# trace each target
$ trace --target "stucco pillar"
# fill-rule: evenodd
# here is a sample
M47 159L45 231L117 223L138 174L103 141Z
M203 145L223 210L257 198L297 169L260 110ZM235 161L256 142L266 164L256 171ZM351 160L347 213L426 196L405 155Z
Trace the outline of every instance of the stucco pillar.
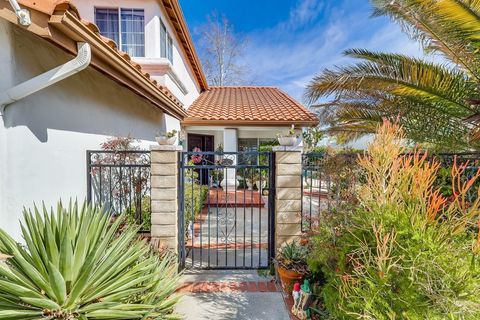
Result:
M152 241L157 241L159 245L167 247L178 254L178 195L179 153L181 150L181 146L162 145L164 146L153 146L151 150L151 224L152 222L151 233Z
M238 152L238 136L237 129L225 128L224 131L224 152ZM232 168L224 169L224 178L221 183L221 187L224 189L227 188L231 190L235 187L237 183L236 174L236 170ZM233 160L235 165L237 161L237 156L228 156L228 158Z
M280 248L285 243L297 239L301 236L301 220L302 194L301 190L302 158L302 147L290 147L278 146L273 148L273 151L276 152L275 159L276 172L275 181L276 188L275 199L275 241L276 249Z

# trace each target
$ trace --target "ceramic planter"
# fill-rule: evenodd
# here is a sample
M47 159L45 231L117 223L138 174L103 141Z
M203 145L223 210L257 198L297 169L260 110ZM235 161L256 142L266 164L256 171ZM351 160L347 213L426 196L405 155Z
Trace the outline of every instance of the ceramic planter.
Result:
M285 137L278 137L278 141L281 146L294 146L296 141L297 141L297 138L293 136L287 136Z
M247 187L249 191L253 190L253 185L252 181L248 180L245 180L246 182Z
M301 282L303 276L302 274L295 271L286 269L280 266L279 265L277 271L281 281L282 287L284 291L285 294L290 295L293 289L293 286L295 282Z
M255 184L257 188L260 192L261 194L262 190L266 187L266 180L262 180L260 184L260 182L258 179L255 183Z
M159 145L173 145L176 141L177 137L176 136L168 138L169 137L163 136L157 136L156 139Z

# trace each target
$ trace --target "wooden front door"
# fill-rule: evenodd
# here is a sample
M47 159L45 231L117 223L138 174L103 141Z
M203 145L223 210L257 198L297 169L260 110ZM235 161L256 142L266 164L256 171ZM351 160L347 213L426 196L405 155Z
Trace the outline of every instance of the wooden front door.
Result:
M187 145L188 151L193 151L194 148L199 148L203 152L214 152L214 136L208 135L192 134L188 134ZM201 184L208 185L209 177L208 170L201 170L202 172L199 178ZM214 162L214 155L208 155L203 158L212 163Z

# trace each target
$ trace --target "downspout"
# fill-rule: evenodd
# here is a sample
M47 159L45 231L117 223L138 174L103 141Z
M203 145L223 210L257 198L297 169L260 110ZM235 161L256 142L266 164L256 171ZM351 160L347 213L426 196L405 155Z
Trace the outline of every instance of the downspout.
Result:
M15 11L15 13L18 19L20 24L24 26L28 26L31 24L31 20L29 11L25 9L21 9L21 8L18 3L17 0L8 0L10 4Z
M76 57L64 64L44 73L11 88L3 92L0 92L0 116L4 114L4 110L7 105L24 98L34 93L52 85L81 71L89 65L91 61L91 51L89 43L77 43L78 52Z

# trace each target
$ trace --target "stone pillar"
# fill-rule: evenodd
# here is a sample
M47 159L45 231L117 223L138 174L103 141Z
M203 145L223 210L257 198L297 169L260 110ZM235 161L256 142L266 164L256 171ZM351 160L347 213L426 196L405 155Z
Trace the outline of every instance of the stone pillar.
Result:
M152 223L151 232L152 241L156 242L161 246L166 246L178 254L178 196L179 152L183 149L179 146L163 145L152 146L151 151L151 223Z
M277 146L272 149L276 153L275 158L276 173L275 182L276 186L275 201L275 243L276 249L280 248L284 243L297 239L301 236L301 218L302 196L301 190L302 160L302 147L291 147Z

